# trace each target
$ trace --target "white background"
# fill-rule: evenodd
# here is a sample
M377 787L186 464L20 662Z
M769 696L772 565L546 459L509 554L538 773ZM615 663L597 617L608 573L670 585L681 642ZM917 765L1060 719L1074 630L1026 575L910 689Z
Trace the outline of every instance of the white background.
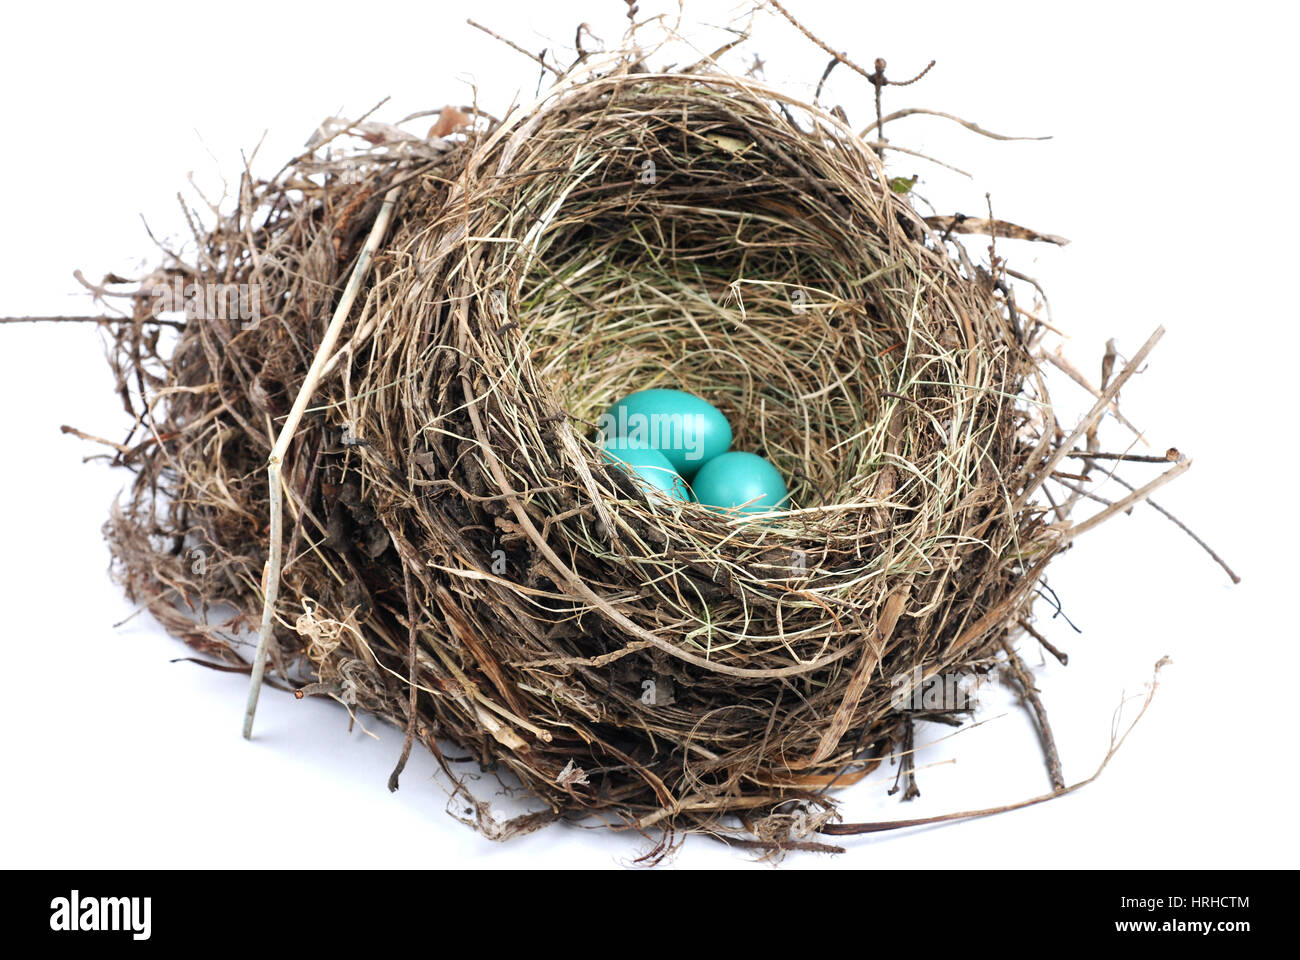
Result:
M1068 669L1050 661L1038 672L1070 782L1089 775L1105 751L1113 707L1142 688L1160 655L1173 657L1151 711L1099 782L1055 802L988 820L849 841L846 856L793 856L783 868L1029 866L1295 866L1295 444L1296 318L1289 237L1299 214L1293 146L1295 83L1288 69L1297 24L1283 4L805 3L792 4L809 26L865 65L883 55L898 78L939 60L920 85L888 92L887 109L918 105L957 113L1001 133L1054 135L1042 143L992 143L936 118L909 118L888 129L893 140L970 170L973 181L897 154L891 164L944 212L982 213L988 189L996 215L1072 239L1065 249L1006 243L999 250L1046 284L1071 357L1093 377L1107 336L1130 355L1159 322L1170 332L1124 394L1125 408L1159 450L1175 444L1197 463L1157 498L1216 546L1246 580L1237 588L1181 533L1146 507L1086 535L1048 573L1082 635L1044 616L1042 628L1072 655ZM168 661L188 651L142 615L114 629L132 610L109 579L99 528L127 476L80 460L96 450L58 431L64 422L112 438L124 423L93 327L0 327L4 443L0 447L0 588L6 721L0 748L0 865L38 867L181 866L622 866L646 849L640 837L558 827L503 845L490 843L444 815L445 788L430 757L417 753L394 796L384 787L401 735L370 720L381 740L349 732L338 706L266 693L252 744L238 735L246 679ZM140 217L162 238L185 233L175 194L196 202L185 176L217 195L265 133L253 170L271 174L327 114L357 115L391 94L381 120L475 97L495 112L536 83L536 66L463 23L464 4L229 3L22 4L8 9L0 62L0 165L6 190L0 242L0 315L97 312L70 274L134 273L156 259ZM914 817L1007 802L1043 793L1047 784L1033 731L1015 704L994 692L979 727L935 743L948 729L921 726L921 798L905 806L887 795L888 769L845 794L848 819ZM531 49L570 44L578 21L614 42L624 26L621 3L482 1L472 15ZM771 12L758 13L749 50L763 53L768 78L809 92L828 59ZM824 94L861 126L872 117L868 85L840 67ZM748 854L697 838L668 865L755 868ZM690 21L722 24L742 8L722 3L688 2ZM722 43L716 30L688 28L706 51ZM1086 399L1069 385L1056 389L1067 411ZM642 16L668 7L642 0Z

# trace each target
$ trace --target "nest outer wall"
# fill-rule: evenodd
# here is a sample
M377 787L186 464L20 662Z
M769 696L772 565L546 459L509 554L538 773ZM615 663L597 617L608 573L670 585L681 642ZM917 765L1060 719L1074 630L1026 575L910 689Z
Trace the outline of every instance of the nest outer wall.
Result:
M500 838L564 817L675 835L702 831L775 846L834 817L832 791L860 780L909 735L915 719L959 720L954 710L897 709L897 678L983 672L995 661L1062 538L1027 495L1057 440L1030 348L1043 330L1016 310L1011 288L931 227L891 185L877 154L834 116L755 81L718 73L650 74L619 68L567 77L529 109L473 126L461 142L375 132L368 149L323 160L319 145L270 182L245 180L237 209L200 236L202 257L163 268L153 280L255 285L263 316L250 327L220 316L191 316L174 343L160 343L145 285L113 354L121 398L148 437L121 456L138 478L106 529L126 589L201 653L236 666L261 605L268 516L265 462L385 191L401 184L392 226L284 469L288 524L271 677L393 721L436 753L456 787L449 810ZM792 507L757 518L736 518L647 495L597 454L592 421L615 398L654 385L691 390L719 406L736 429L734 448L762 452L791 479ZM534 812L498 823L438 746L450 739L482 766L508 768L539 801ZM216 626L192 612L226 607L236 615Z

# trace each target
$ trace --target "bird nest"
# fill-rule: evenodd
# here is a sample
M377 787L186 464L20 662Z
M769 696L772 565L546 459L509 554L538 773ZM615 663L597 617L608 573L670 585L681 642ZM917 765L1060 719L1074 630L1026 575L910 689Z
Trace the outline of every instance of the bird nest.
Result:
M118 449L138 479L106 528L126 589L212 662L247 671L247 644L268 597L269 682L304 695L327 695L399 726L435 754L453 783L450 811L498 838L561 819L602 821L662 838L702 832L773 850L810 846L835 823L834 794L909 745L914 720L961 721L964 705L900 706L899 692L931 678L977 674L1008 658L1046 563L1072 539L1065 508L1052 511L1034 495L1080 438L1052 420L1034 346L1044 327L1018 306L1000 262L977 268L943 222L924 218L886 173L877 150L836 115L759 82L706 67L655 74L627 55L564 74L545 95L501 120L466 111L462 134L425 138L375 122L325 124L309 150L271 181L244 180L236 208L199 233L199 258L172 261L139 288L134 321L118 328L114 358L123 399L148 438ZM790 503L761 515L731 515L649 493L599 455L595 419L613 400L649 386L688 390L715 404L735 428L735 448L761 452L789 479ZM238 290L255 310L192 309L173 341L159 338L157 288ZM499 821L463 773L466 760L514 775L537 801L530 811ZM337 149L359 135L365 149Z

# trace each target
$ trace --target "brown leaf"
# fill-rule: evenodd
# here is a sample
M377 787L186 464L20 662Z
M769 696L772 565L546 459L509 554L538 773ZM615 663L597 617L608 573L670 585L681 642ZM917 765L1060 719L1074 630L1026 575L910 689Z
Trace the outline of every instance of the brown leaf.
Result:
M469 125L471 121L470 117L456 107L447 106L440 113L437 121L428 134L429 139L440 139Z

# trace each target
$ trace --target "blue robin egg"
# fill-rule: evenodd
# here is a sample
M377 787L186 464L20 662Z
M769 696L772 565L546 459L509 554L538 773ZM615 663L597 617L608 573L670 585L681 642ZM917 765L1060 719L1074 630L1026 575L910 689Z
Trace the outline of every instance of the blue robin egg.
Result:
M620 467L636 479L641 489L648 491L654 490L679 501L688 502L692 499L687 485L663 454L642 444L616 437L601 444L602 454L605 460Z
M692 394L673 389L648 389L633 393L612 405L598 420L601 438L621 438L658 451L664 455L678 474L689 479L709 460L728 451L732 440L732 430L727 420L715 406Z
M740 513L759 513L784 508L788 499L788 490L780 473L769 461L753 453L736 451L722 454L709 460L700 468L692 484L695 496L701 503L720 510L727 510L745 505Z

